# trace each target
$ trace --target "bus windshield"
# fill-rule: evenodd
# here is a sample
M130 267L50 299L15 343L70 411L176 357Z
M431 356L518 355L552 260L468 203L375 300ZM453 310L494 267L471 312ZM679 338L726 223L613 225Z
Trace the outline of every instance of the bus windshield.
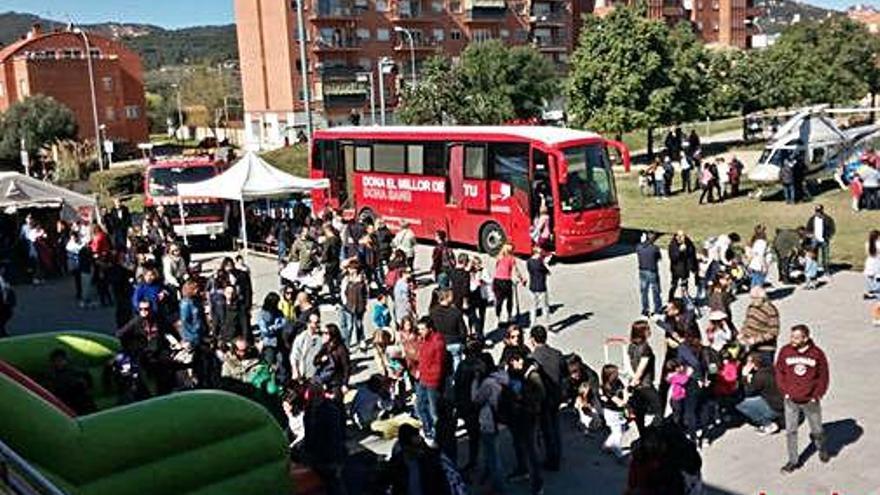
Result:
M153 168L148 171L149 194L154 197L163 196L173 196L177 194L177 184L197 182L208 179L216 175L215 167L211 165L206 165L202 166L175 167L159 168Z
M601 144L596 144L568 148L563 150L568 170L565 183L560 185L560 205L563 212L577 212L610 206L616 204L616 196L611 165L605 149Z

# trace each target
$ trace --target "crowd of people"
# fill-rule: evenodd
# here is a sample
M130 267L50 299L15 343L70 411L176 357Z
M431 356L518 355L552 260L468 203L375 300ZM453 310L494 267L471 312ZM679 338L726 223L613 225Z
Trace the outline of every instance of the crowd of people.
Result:
M712 160L704 160L701 142L695 129L685 138L681 129L677 127L668 132L664 141L665 149L650 165L640 172L639 179L640 189L643 195L652 195L658 198L667 198L673 194L676 175L680 174L680 193L700 192L698 204L719 202L739 196L744 165L735 155L726 160L722 156Z
M138 226L118 202L93 225L59 225L57 237L41 234L39 222L29 215L21 227L19 243L28 254L35 284L52 272L72 274L80 306L114 305L121 351L108 366L123 404L192 388L223 388L263 403L288 428L293 454L317 472L330 493L345 493L346 437L351 428L368 430L375 421L410 414L419 425L399 424L397 445L370 482L376 493L460 494L467 485L483 487L488 493L504 493L512 483L527 481L531 494L543 493L544 479L563 468L562 424L571 417L587 435L603 435L602 449L629 466L627 494L698 493L701 465L699 449L729 426L748 421L764 435L786 429L790 456L782 471L798 469L797 431L799 414L805 414L822 462L829 460L822 431L820 402L829 384L827 360L804 324L791 328L789 343L777 348L781 334L779 312L764 290L770 259L766 229L759 225L745 248L736 234L722 235L700 248L683 232L676 233L668 248L672 282L666 297L661 297L659 266L661 252L649 234L637 248L643 317L632 323L624 363L594 363L551 347L550 269L545 230L536 222L532 255L522 264L508 243L494 258L491 275L482 257L452 250L444 231L437 231L429 266L415 267L416 236L405 222L395 233L379 218L346 219L333 210L320 215L310 212L265 231L281 240L279 289L257 298L246 261L226 257L212 273L191 262L186 246L175 237L170 219L161 209L148 214ZM819 252L827 274L833 222L819 207L806 225L813 261ZM79 412L93 409L87 386L70 373L59 373L58 395ZM744 321L737 325L730 310L733 301L744 289L752 296ZM499 451L508 439L516 458L512 471L503 472ZM659 363L650 340L654 326L664 331L665 351ZM368 380L354 381L356 358L374 362ZM528 316L519 310L519 285L531 295ZM430 303L418 305L416 293L421 284L431 288ZM338 321L326 321L320 306L330 304L338 310ZM458 426L463 425L467 455L459 455ZM625 431L634 425L640 438L627 447ZM873 233L868 250L877 258L879 234ZM868 292L876 294L879 273L872 273ZM52 353L60 371L69 368L62 355ZM504 334L493 357L494 333ZM498 328L488 326L493 311ZM709 322L699 324L706 309Z

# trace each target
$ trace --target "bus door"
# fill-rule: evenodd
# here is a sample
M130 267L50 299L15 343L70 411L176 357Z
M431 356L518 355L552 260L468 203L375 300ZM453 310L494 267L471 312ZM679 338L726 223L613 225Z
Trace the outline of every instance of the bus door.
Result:
M338 143L334 141L317 141L317 149L324 176L330 181L329 194L332 204L334 197L338 202L335 207L342 207L348 200L350 191L349 182L353 177L353 170L346 170L348 166L353 167L353 161L354 149L351 143Z
M551 156L546 152L537 148L533 148L532 153L532 161L530 169L531 173L530 184L529 211L532 224L539 215L542 207L546 208L549 214L550 220L550 227L551 233L555 231L555 219L552 188L553 181L551 177Z
M445 190L447 207L458 207L462 201L464 190L464 145L460 144L451 144L447 155L448 159L447 171L448 171Z

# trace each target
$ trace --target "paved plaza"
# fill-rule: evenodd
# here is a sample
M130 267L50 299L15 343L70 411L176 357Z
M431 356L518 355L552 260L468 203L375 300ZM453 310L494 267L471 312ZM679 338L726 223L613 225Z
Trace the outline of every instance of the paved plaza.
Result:
M779 286L771 292L780 310L785 342L791 325L804 322L812 328L815 341L826 351L830 364L831 386L823 405L823 419L834 458L827 466L820 463L816 455L811 455L803 469L785 477L778 472L785 460L785 434L761 437L748 426L726 432L721 438L703 448L703 476L710 493L812 495L838 493L842 495L880 493L880 468L876 465L880 450L880 438L874 429L880 427L879 399L876 390L880 367L880 328L872 327L868 304L862 301L863 278L859 273L841 272L820 290L810 291ZM591 259L557 263L551 267L551 303L555 310L549 343L565 352L578 352L595 369L603 365L603 345L607 337L628 335L629 326L640 310L635 256L625 247L619 246ZM112 310L79 310L73 302L73 285L68 279L39 287L22 286L18 288L20 305L9 327L13 334L52 330L73 329L109 332L113 326ZM546 494L585 493L620 494L625 482L625 467L598 451L602 438L588 438L569 425L565 428L563 471L546 475ZM277 263L262 257L249 257L255 288L255 300L258 304L269 290L278 290ZM734 320L740 324L748 300L742 295L734 305ZM372 451L387 452L388 443L368 439L361 444ZM417 267L428 267L429 247L420 246ZM520 287L519 302L522 312L528 311L527 291ZM326 305L322 310L325 321L336 321L335 309ZM662 356L663 342L656 331L652 344L658 356ZM505 440L505 467L512 468L512 450ZM419 291L420 309L427 307L428 289ZM801 427L801 448L806 451L807 425ZM220 256L204 254L197 256L214 264ZM620 349L615 349L611 359L620 364ZM365 378L371 370L362 369L356 379ZM526 493L525 485L517 485L515 493ZM371 362L362 355L354 356L365 364ZM493 315L486 330L495 326Z

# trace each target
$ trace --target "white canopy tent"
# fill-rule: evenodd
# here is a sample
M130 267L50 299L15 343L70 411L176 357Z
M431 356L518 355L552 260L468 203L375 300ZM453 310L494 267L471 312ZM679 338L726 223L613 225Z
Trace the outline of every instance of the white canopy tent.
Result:
M76 192L17 172L0 172L0 212L14 213L18 210L36 208L60 208L60 218L72 222L81 219L85 214L93 218L94 213L97 203L94 198Z
M243 203L247 200L276 197L330 187L328 179L309 179L297 177L275 168L253 152L249 152L222 174L200 182L178 185L178 198L189 197L207 197L237 200L240 204L242 239L247 253L248 243L245 227L245 208ZM180 208L181 216L184 208Z

